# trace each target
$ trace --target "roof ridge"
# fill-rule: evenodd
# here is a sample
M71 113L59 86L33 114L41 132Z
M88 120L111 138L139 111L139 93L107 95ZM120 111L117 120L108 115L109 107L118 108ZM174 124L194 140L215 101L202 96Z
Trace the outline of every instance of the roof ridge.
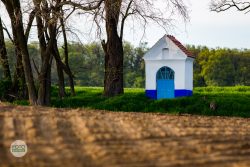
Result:
M168 38L181 50L185 53L188 57L195 58L195 57L185 46L172 35L167 35Z

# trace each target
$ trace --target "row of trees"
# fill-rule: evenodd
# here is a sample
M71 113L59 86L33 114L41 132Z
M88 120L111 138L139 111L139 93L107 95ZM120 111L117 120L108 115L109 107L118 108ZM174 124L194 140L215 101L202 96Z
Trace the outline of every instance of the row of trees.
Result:
M221 48L212 49L202 46L186 46L196 57L194 64L194 86L225 86L246 85L250 85L250 50L244 50ZM76 84L83 86L103 86L104 68L103 69L104 59L104 53L99 43L94 43L83 45L76 43L69 44L69 55L70 65L74 74ZM126 41L124 44L124 61L123 65L124 71L124 87L139 87L144 88L145 82L145 71L144 62L142 58L149 48L147 46L145 42L139 46L135 47Z
M246 85L250 86L250 50L224 49L219 48L215 49L210 49L206 47L202 47L188 46L189 50L197 57L194 64L194 86L225 86Z
M200 46L197 47L193 46L188 46L188 48L196 57L194 65L194 86L223 86L246 85L250 85L250 50L224 49L220 48L212 49ZM100 43L92 43L83 45L79 43L68 43L68 57L69 65L75 78L74 79L74 83L79 86L104 86L103 79L104 81L104 52ZM146 43L141 44L140 46L136 47L127 42L123 43L124 51L124 61L123 65L124 71L124 87L139 87L143 88L145 83L145 73L144 62L142 58L148 49ZM15 69L15 49L11 42L6 42L6 46L9 57L10 73L12 73ZM28 45L29 53L31 53L31 59L35 61L36 65L39 61L39 43L32 43ZM55 61L52 61L51 78L52 85L58 85L58 80L57 65ZM39 76L33 71L33 75L36 81ZM59 47L59 53L63 55L64 49ZM3 76L3 71L0 67L0 75ZM69 86L71 84L66 80L65 85ZM62 60L65 61L65 56L62 55Z
M75 95L74 88L73 75L69 65L67 35L67 31L71 31L69 26L67 29L66 21L70 20L75 11L91 18L96 25L96 30L99 37L104 37L101 42L104 53L104 96L113 96L122 94L124 90L123 80L124 68L123 70L124 55L123 35L125 24L128 18L139 21L144 29L151 20L156 23L165 28L169 26L172 20L171 16L181 16L185 21L188 17L187 10L185 5L182 0L175 0L161 1L161 5L166 7L160 9L156 7L157 1L153 0L28 0L24 1L16 0L0 0L1 11L5 9L11 21L11 27L6 27L0 22L1 62L4 73L4 79L11 82L10 92L14 98L21 94L28 96L30 104L35 105L50 105L51 73L53 58L56 62L59 90L59 94L62 98L65 94L64 73L68 75L71 89L71 94ZM29 33L33 27L36 28L40 55L38 61L31 58L31 54L28 48ZM8 57L5 46L4 29L15 46L15 70L11 76L10 69L8 61ZM64 43L64 49L63 54L59 52L57 39L60 35L63 39ZM28 15L27 24L24 24L24 13ZM34 70L37 74L37 81L34 80ZM64 61L61 59L64 55Z

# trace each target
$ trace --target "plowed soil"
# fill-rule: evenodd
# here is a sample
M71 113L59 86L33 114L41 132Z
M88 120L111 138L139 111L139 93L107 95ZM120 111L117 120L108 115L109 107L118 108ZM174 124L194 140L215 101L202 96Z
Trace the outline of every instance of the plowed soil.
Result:
M0 166L15 166L36 167L43 166L54 167L58 166L65 167L69 166L76 167L88 166L109 167L117 166L128 167L159 166L174 166L197 167L195 166L210 167L214 166L223 167L250 167L250 119L219 117L211 117L183 115L182 116L174 115L146 113L134 113L114 112L79 109L62 109L35 107L30 107L14 106L6 104L0 104ZM28 147L28 152L23 158L15 158L10 152L10 147L11 143L18 139L24 140Z

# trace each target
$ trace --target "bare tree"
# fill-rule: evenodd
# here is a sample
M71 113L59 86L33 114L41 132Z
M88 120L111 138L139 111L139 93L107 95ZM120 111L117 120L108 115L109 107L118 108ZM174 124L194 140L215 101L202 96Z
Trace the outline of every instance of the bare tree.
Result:
M166 29L173 25L171 25L173 18L172 16L180 15L185 21L188 20L188 13L186 5L184 4L182 0L169 0L165 1L149 0L105 0L103 5L96 9L93 13L95 22L96 22L100 32L102 32L102 27L101 23L104 22L105 23L106 37L106 41L102 39L102 44L105 54L105 68L104 91L104 96L115 96L124 93L123 78L123 36L125 25L126 20L129 18L134 20L142 24L142 28L144 32L148 24L154 22ZM164 9L159 9L159 5L157 8L157 2L164 6Z
M73 79L73 75L69 66L68 60L68 56L67 39L64 25L65 21L69 17L72 12L64 18L64 12L62 9L64 5L70 5L73 9L78 8L82 10L90 10L96 7L89 4L86 8L81 4L70 1L62 0L51 1L49 0L45 1L41 0L33 0L34 6L35 6L37 26L39 43L40 43L41 59L42 60L41 67L39 74L38 105L49 105L50 103L49 99L50 95L50 88L51 80L50 82L51 60L54 56L57 66L58 77L59 89L59 96L64 97L65 95L64 72L69 76L71 91L72 96L75 94L74 87ZM57 42L57 36L59 33L60 26L62 29L64 41L65 57L65 64L62 60L58 49Z
M96 0L98 1L87 0L83 1L83 0L72 1L66 0L58 0L58 6L61 7L59 19L62 32L64 44L63 48L64 50L64 56L65 60L66 61L62 62L58 49L57 44L54 48L54 57L56 61L59 81L58 80L59 90L59 96L63 97L65 96L64 81L64 75L63 71L68 75L71 94L73 97L75 94L74 85L73 74L69 66L68 49L68 44L66 30L66 26L65 28L66 21L71 15L71 14L77 10L86 11L84 12L94 10L100 7L104 0ZM72 11L67 14L69 15L65 15L67 9L63 10L63 6L68 6L73 9L72 10Z
M29 100L30 104L36 105L37 103L37 99L35 85L33 77L31 65L29 55L27 43L27 38L26 40L23 23L23 17L20 2L19 0L1 0L5 6L9 15L10 19L11 19L13 32L15 32L16 37L16 41L20 50L21 54L21 58L25 76L25 80L27 85L29 97Z
M35 17L36 17L38 36L40 46L41 58L42 61L38 79L39 82L38 95L37 103L40 105L50 105L50 99L51 77L51 69L52 57L55 53L54 48L55 50L55 46L57 43L56 37L57 35L57 25L58 17L59 19L58 13L60 9L57 4L59 4L57 0L56 3L50 3L46 1L38 0L33 0L36 12L37 13Z
M71 95L74 96L75 94L74 84L73 75L70 68L69 63L68 48L68 44L66 31L65 24L65 18L62 16L64 16L64 12L62 10L61 13L62 17L60 19L60 23L62 30L63 37L64 41L64 48L63 46L64 51L65 63L66 67L68 70L70 75L68 75L69 79L69 82L71 91ZM72 13L74 10L73 8L73 10Z
M25 83L25 77L23 65L22 60L22 56L20 42L18 41L17 34L15 26L14 8L11 6L11 2L9 2L5 4L7 12L9 16L11 21L12 35L11 37L11 34L6 26L4 24L4 29L8 35L9 38L15 47L15 51L16 61L15 70L14 72L12 85L11 89L11 93L13 97L18 98L26 98L28 93L27 86ZM4 0L3 2L5 2Z
M235 0L212 0L210 6L210 8L212 11L221 12L225 11L231 8L235 8L239 11L244 11L246 13L250 12L250 3L249 1Z

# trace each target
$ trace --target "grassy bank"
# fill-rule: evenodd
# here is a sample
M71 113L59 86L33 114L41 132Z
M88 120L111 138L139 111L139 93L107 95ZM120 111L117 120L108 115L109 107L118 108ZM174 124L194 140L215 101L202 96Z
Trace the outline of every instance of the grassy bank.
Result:
M52 95L52 105L55 107L65 107L76 108L80 107L96 109L101 109L115 111L123 111L146 112L175 113L184 114L213 115L230 116L250 117L250 87L242 86L235 87L216 87L194 88L194 94L192 97L188 97L175 99L155 100L151 100L145 97L144 89L125 89L125 94L117 97L109 98L103 97L102 94L103 88L80 87L76 87L77 96L73 97L68 97L61 100L57 98L57 91L58 90L54 89Z

